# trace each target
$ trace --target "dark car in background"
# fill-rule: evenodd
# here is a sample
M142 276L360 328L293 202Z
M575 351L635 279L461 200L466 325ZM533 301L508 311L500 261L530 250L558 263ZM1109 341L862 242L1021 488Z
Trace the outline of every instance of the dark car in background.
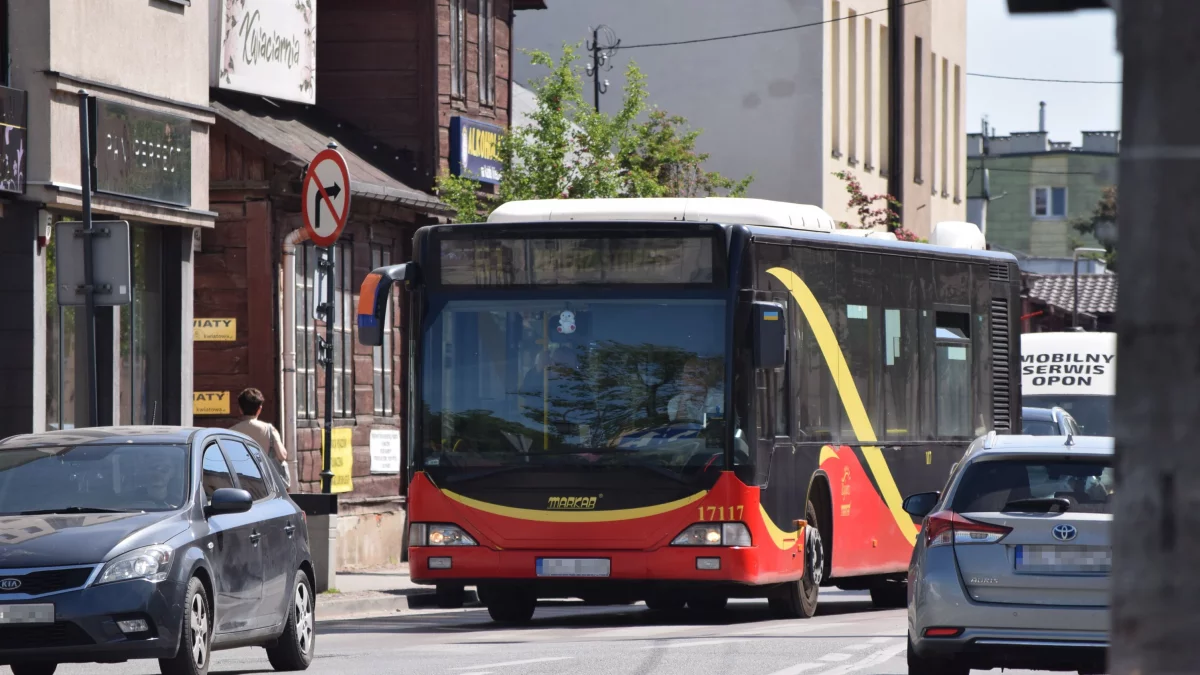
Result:
M224 430L163 427L119 427L81 429L16 436L0 441L0 664L11 666L14 675L49 675L61 663L159 659L162 672L171 675L202 675L208 671L211 650L262 645L276 670L304 670L313 658L315 620L312 570L305 516L290 498L276 469L248 437Z
M1071 436L1082 435L1082 431L1075 419L1065 410L1057 407L1047 408L1022 407L1022 434L1036 436Z

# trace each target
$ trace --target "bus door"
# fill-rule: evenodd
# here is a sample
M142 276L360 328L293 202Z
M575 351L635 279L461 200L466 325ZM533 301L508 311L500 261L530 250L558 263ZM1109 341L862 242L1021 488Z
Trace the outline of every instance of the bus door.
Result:
M753 315L755 325L755 357L754 361L756 450L755 465L756 484L764 489L769 485L772 474L789 465L793 447L789 433L788 360L789 347L788 340L787 294L774 292L756 292ZM786 469L783 478L787 479Z

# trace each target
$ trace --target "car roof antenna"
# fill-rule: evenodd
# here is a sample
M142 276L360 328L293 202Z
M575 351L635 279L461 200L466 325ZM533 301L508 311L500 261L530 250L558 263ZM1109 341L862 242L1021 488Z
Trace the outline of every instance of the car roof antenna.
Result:
M1067 446L1071 446L1075 445L1075 443L1072 432L1068 432L1065 444Z

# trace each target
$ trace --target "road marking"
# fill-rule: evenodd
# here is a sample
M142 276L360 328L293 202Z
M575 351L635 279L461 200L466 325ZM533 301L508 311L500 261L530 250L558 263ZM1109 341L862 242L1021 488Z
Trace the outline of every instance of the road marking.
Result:
M691 640L653 645L641 649L674 649L705 646L742 642L746 642L749 640L739 639L705 639L700 640Z
M841 650L846 651L858 651L869 648L873 645L869 643L855 643L857 644L845 645L840 647Z
M895 637L878 637L872 638L869 642L872 644L880 644L889 642L894 639L898 639Z
M822 675L844 675L889 661L906 649L906 644L902 644L872 654L859 661L824 672Z
M813 663L801 663L770 674L771 675L798 675L807 671L827 666L829 664L819 663Z
M467 671L480 668L497 668L521 665L569 660L572 660L576 657L563 656L565 657L550 657L513 661L453 668L450 670L461 671Z
M764 633L770 633L791 631L798 634L811 632L848 625L844 622L828 623L810 623L799 624L789 623L764 626L732 633L732 635L754 635Z
M464 673L461 675L490 675L491 671L475 671L477 672Z
M832 653L821 657L820 660L823 661L838 662L848 660L852 657L848 654L838 653Z

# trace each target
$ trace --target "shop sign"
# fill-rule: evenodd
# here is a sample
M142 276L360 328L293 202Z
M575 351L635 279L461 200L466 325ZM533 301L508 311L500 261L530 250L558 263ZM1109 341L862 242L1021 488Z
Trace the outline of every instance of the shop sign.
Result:
M26 184L27 142L27 96L25 91L0 86L0 128L3 132L3 137L0 141L0 192L16 194L24 194Z
M233 341L237 340L236 331L236 318L193 318L193 341Z
M210 52L214 55L211 86L308 104L315 104L316 36L316 0L213 0L213 39L218 42Z
M345 427L331 429L332 443L331 468L333 475L331 482L331 493L337 493L353 491L353 484L352 480L353 470L352 429ZM325 435L321 432L322 446L322 453L324 453L325 445Z
M459 116L451 117L450 142L450 168L452 174L471 178L484 183L499 184L502 178L502 162L499 155L499 146L501 137L504 131L500 127L480 122Z
M189 119L97 98L95 102L93 152L95 164L95 188L97 192L144 199L187 207L191 206L192 124Z
M400 439L400 431L396 429L372 429L370 439L371 463L371 474L399 474L401 462Z
M193 393L193 415L215 415L228 416L230 409L230 391L199 391Z

